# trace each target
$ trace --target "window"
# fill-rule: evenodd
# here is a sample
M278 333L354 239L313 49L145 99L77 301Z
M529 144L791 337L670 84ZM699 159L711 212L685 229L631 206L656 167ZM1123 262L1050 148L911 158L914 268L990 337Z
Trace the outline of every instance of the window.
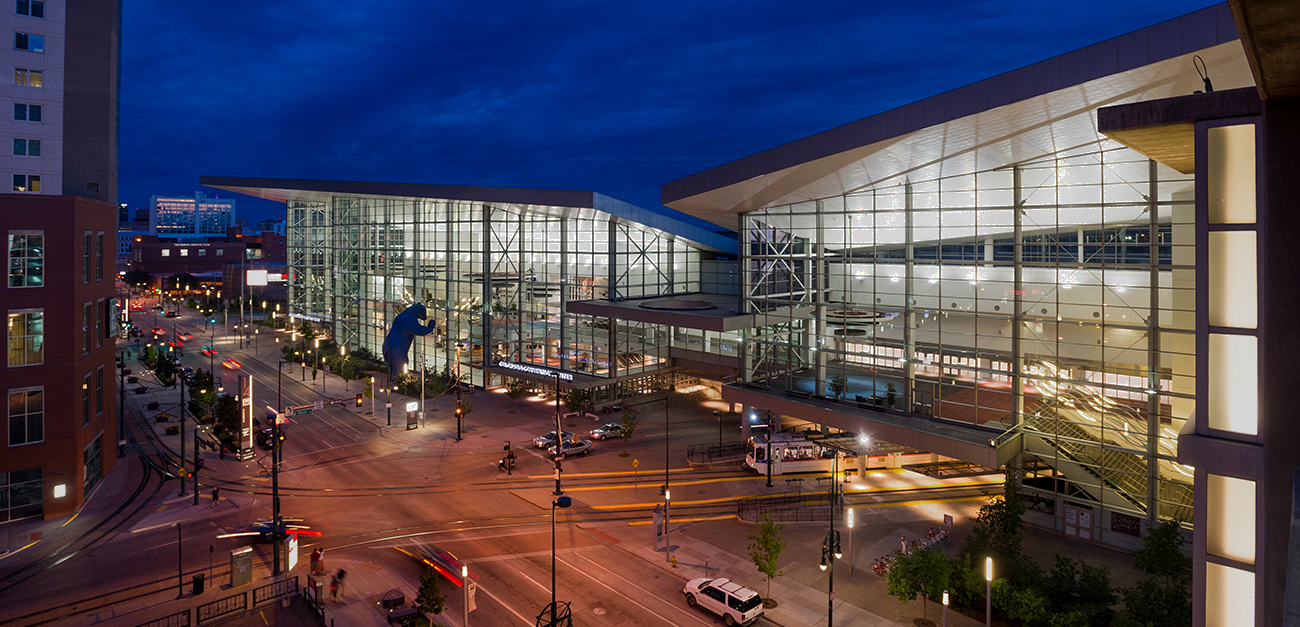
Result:
M9 446L15 446L39 442L43 442L43 387L24 389L10 390L8 396Z
M101 300L95 307L95 346L98 347L102 345L102 341L104 337L103 332L103 317L104 310L102 302Z
M198 256L205 256L206 254L206 248L199 248L197 252Z
M15 32L15 49L40 53L44 52L44 36L19 32Z
M223 256L223 249L221 248L217 248L216 251L216 256Z
M28 156L37 157L41 156L41 140L35 139L15 138L14 143L13 154L17 156Z
M165 257L169 257L170 255L170 249L164 248L162 249L161 250L161 256Z
M90 400L91 394L90 390L91 380L91 376L88 372L83 378L83 384L82 388L83 394L83 427L88 426L90 422L90 411L91 405Z
M18 192L41 192L40 181L40 176L32 174L13 174L13 191Z
M14 103L14 119L19 121L42 122L42 105L23 103Z
M17 0L16 9L16 14L36 18L44 18L44 2L41 0Z
M43 239L43 234L32 234L10 233L8 237L9 277L9 287L39 287L43 285L43 258L44 254Z
M103 270L104 233L96 233L96 255L95 272L96 280L104 280Z
M102 477L102 437L95 437L87 447L83 450L84 473L84 478L83 495L88 495Z
M99 193L99 183L87 183L87 192L92 193Z
M90 338L91 303L85 303L83 306L83 324L82 328L83 336L83 354L89 354L91 345Z
M87 232L88 233L83 233L83 283L87 283L90 281L91 261L91 234Z
M42 516L43 510L43 468L36 468L18 470L7 473L0 472L0 522L14 521L25 518Z
M15 68L14 84L18 86L42 87L43 74L41 70L22 68Z
M11 312L8 315L8 363L9 367L36 365L43 363L43 310Z
M101 365L96 372L96 388L95 392L96 404L96 413L102 416L104 408L104 369Z
M180 251L179 252L180 256L188 256L189 249L183 248L178 250Z

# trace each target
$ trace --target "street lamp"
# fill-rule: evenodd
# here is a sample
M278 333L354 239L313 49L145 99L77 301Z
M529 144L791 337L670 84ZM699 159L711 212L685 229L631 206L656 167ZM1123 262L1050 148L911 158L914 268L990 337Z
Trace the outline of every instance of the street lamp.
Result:
M549 607L550 619L549 626L554 627L557 625L556 576L556 508L569 508L571 505L571 498L567 496L560 496L552 501L552 565L551 602ZM569 614L566 610L565 615Z
M985 568L986 590L986 627L991 627L991 583L993 579L993 561L991 556L986 557Z
M314 361L314 372L316 372L315 368L316 368L319 361L319 347L321 338L318 337L314 339L315 354L316 358ZM322 394L324 389L322 386Z
M949 593L947 589L944 589L942 595L943 614L942 623L942 627L948 627L947 615L949 603Z
M851 508L846 508L846 525L848 529L848 549L850 572L851 577L854 571L852 544L853 531L855 524L854 510Z
M823 542L820 569L824 571L829 569L828 598L828 627L833 626L833 605L834 601L833 584L834 579L833 570L834 560L842 557L839 532L833 529L826 534Z

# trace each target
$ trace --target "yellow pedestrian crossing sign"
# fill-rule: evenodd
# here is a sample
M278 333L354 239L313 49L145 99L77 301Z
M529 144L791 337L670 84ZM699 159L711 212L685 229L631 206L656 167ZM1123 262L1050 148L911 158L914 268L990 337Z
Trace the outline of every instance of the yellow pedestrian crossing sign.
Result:
M634 469L639 467L639 460L635 458L632 462L632 465Z

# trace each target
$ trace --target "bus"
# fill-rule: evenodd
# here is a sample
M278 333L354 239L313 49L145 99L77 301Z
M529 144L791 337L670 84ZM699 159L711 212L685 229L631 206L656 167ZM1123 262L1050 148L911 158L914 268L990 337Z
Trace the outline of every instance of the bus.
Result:
M771 436L771 446L773 453L772 475L809 472L829 472L833 470L834 452L840 452L839 470L843 471L857 467L863 445L856 436L847 433L810 438L802 433L778 433ZM875 445L867 455L866 468L884 468L915 464L932 463L947 460L945 456L893 446L885 447ZM762 475L767 474L768 447L767 436L754 436L747 441L745 465Z

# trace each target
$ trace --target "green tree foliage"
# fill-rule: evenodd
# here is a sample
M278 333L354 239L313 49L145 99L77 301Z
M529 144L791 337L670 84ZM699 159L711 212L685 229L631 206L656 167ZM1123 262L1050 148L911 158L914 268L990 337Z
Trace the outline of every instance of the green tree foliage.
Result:
M847 388L847 378L845 374L841 373L835 373L830 380L830 390L836 399L842 398Z
M1109 568L1103 567L1094 567L1058 553L1055 558L1055 565L1039 587L1047 598L1049 610L1057 615L1077 614L1082 617L1083 624L1092 627L1105 627L1110 625L1113 614L1111 607L1118 601L1118 597L1111 585Z
M636 429L639 424L639 413L634 409L630 407L624 407L622 411L622 423L623 429L620 437L623 441L624 445L624 450L621 456L627 456L626 448Z
M1047 599L1032 588L1023 588L1017 587L1008 579L996 579L992 585L992 604L994 609L1009 618L1020 622L1025 625L1049 625L1051 618Z
M579 411L585 408L585 404L588 398L588 394L586 390L577 389L575 388L566 391L562 393L561 397L565 406L568 411L573 412Z
M928 607L925 600L940 596L943 590L948 589L952 566L949 560L941 551L927 548L914 550L909 553L895 551L893 563L886 573L887 592L903 601L913 601L919 594L922 598L923 618L928 620Z
M160 352L155 359L154 369L155 375L163 385L173 385L176 369L174 364L171 359L171 352Z
M432 568L426 566L420 580L420 587L413 601L413 609L426 615L440 615L445 609L445 598L440 592L439 574Z
M360 375L357 365L353 360L347 359L343 359L338 370L338 374L345 383L345 390L348 389L351 380L357 379Z
M1192 559L1182 552L1185 539L1177 521L1166 521L1149 530L1143 541L1143 547L1133 551L1134 567L1146 574L1134 587L1124 590L1126 612L1119 618L1150 627L1168 627L1191 624L1192 612L1190 585L1192 578Z
M773 520L765 513L762 518L748 534L749 543L747 549L752 562L756 565L758 571L766 577L767 583L767 592L764 599L770 598L770 584L772 579L783 574L778 566L780 557L787 543L781 534L786 526Z
M124 282L129 285L139 287L144 287L149 285L152 281L152 277L149 272L142 270L131 270L126 272L123 278Z
M238 402L234 396L224 394L217 397L214 409L214 433L224 442L234 442L240 430Z
M509 413L515 413L514 409L516 401L527 393L529 387L528 383L523 380L514 378L509 378L506 383L506 394L511 400L511 408Z
M1019 492L1019 485L1014 471L1008 470L1004 483L1002 495L994 497L978 511L974 527L962 550L977 567L982 567L985 557L992 556L998 572L1007 574L1017 586L1031 585L1038 572L1036 564L1022 555L1020 549L1023 533L1023 519L1025 511Z

